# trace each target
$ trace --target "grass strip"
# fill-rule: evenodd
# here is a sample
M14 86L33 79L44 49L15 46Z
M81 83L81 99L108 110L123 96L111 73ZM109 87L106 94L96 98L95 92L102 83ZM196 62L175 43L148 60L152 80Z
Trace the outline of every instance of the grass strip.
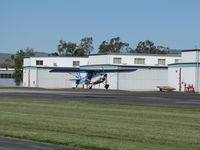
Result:
M200 149L200 108L171 107L161 106L156 106L134 105L111 103L89 102L74 101L54 100L19 99L8 98L0 98L0 136L5 136L31 140L55 144L94 150L141 150L146 149L159 150Z

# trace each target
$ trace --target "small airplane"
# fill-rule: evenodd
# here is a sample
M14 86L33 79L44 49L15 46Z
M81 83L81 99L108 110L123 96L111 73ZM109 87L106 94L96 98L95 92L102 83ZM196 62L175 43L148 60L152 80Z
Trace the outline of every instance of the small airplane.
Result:
M82 68L54 68L49 72L61 72L72 73L76 73L76 80L75 78L76 84L76 89L80 84L84 84L90 89L92 89L93 85L100 84L104 84L104 88L107 89L109 88L109 85L107 79L108 75L107 73L125 72L130 72L138 70L134 68L121 68L116 69L102 68L86 69ZM86 73L86 75L85 76L81 76L81 73Z

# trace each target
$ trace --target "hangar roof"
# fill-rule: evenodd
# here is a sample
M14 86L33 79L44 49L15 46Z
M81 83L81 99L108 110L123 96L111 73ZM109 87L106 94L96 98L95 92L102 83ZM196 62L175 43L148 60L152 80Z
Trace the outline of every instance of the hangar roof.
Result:
M14 71L16 69L12 68L0 68L0 71Z
M122 55L137 56L157 56L172 57L181 57L181 54L154 54L140 53L104 53L100 54L92 54L89 56L102 55Z
M182 50L182 52L189 52L196 51L200 51L200 49L189 49L187 50Z
M88 56L26 56L23 58L88 58Z

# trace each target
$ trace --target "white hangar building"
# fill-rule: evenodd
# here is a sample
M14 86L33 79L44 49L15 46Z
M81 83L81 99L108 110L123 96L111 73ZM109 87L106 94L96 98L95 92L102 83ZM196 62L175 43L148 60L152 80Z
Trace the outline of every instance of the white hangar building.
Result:
M172 86L172 87L176 88L177 91L184 91L193 90L196 92L200 92L200 49L196 49L192 50L183 50L181 60L177 63L169 64L168 75L168 85Z
M156 86L164 86L168 85L168 64L176 63L181 59L180 55L168 55L136 54L95 54L88 57L34 57L24 58L23 75L23 87L32 87L55 88L70 88L75 87L75 80L74 74L66 73L53 73L49 72L52 68L61 67L65 67L72 68L76 67L93 68L121 68L126 67L136 68L137 71L125 73L108 73L108 84L110 85L109 89L132 90L157 90ZM104 88L104 85L96 85L92 88Z
M15 86L16 85L12 75L14 72L14 68L0 68L0 86Z
M79 67L83 65L87 65L88 63L88 57L30 57L28 58L24 58L23 67L23 86L26 87L35 87L54 88L67 88L72 87L72 81L70 80L72 77L70 74L66 73L52 73L48 72L53 68L60 67Z

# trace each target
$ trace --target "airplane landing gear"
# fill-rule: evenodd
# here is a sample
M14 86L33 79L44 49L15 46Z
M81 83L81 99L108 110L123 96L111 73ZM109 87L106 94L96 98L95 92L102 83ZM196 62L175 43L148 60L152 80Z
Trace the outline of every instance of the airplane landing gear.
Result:
M92 85L89 85L89 89L92 89Z
M104 86L106 90L109 88L109 84L107 84Z

